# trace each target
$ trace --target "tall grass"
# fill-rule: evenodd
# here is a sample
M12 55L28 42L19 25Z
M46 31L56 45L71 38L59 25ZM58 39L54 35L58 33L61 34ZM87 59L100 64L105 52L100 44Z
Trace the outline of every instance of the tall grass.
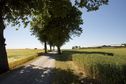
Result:
M73 62L72 61L72 57L70 56L74 53L70 51L63 51L62 55L58 55L56 56L55 54L56 64L56 69L53 70L54 73L53 78L53 83L51 84L99 84L99 82L98 81L91 78L84 77L79 73L81 72L76 70L79 68L76 67L75 69L75 66Z
M52 84L81 84L79 82L81 81L78 79L80 79L78 75L76 75L71 65L70 64L71 58L67 55L70 53L66 52L62 52L64 53L60 55L55 55L56 63L56 69L53 70L54 73L53 82Z
M106 49L87 49L75 50L79 52L73 53L73 52L71 53L73 61L85 72L86 72L86 75L91 78L95 79L99 81L103 84L126 84L126 48L108 48L110 49L104 48ZM107 54L102 54L99 52L109 53L113 53L113 56L108 55L110 54L105 55Z

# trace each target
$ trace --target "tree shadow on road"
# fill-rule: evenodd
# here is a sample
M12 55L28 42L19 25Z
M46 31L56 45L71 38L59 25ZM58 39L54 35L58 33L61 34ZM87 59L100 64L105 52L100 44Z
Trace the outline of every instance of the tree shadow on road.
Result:
M51 77L52 73L50 72L51 68L47 68L37 67L34 65L28 65L30 66L25 67L27 66L23 67L21 67L17 69L13 70L1 75L0 78L0 84L51 84Z
M69 69L67 70L58 69L54 68L45 68L39 67L39 68L33 65L30 65L26 67L21 67L17 69L10 71L7 73L1 75L0 78L0 84L101 84L99 83L95 80L87 78L83 78L75 74L74 73L73 71Z

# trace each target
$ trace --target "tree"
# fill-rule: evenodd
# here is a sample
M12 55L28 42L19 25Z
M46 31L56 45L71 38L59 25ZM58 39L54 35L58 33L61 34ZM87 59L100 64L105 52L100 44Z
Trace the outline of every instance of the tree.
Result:
M48 36L49 36L49 38L51 38L54 45L57 46L58 52L60 55L61 53L60 47L67 41L68 41L68 37L67 34L64 33L62 29L63 28L57 27L51 27L50 31L49 29L50 32ZM54 23L53 25L55 25ZM51 25L51 24L50 23L50 25ZM51 36L52 37L50 37L50 36Z
M47 52L47 34L44 33L46 32L42 32L42 31L38 33L40 35L36 37L38 37L38 40L41 40L39 41L44 43L44 49L46 54Z
M57 19L51 22L54 22L58 24L58 27L57 25L54 27L58 29L54 29L54 28L52 29L57 31L57 35L53 34L51 34L57 36L57 40L55 40L53 41L57 41L59 42L55 42L58 49L58 53L60 54L61 53L60 48L66 41L70 41L68 40L70 39L72 35L80 35L82 32L82 28L78 27L81 26L79 25L83 23L81 17L81 13L76 7L76 6L80 7L84 7L87 8L88 11L98 10L101 5L109 3L108 2L108 0L75 0L75 7L74 5L70 11L69 9L70 13L64 17L63 18L61 17L55 18ZM54 38L56 39L56 37Z
M122 46L126 47L126 43L124 43L120 45L122 45Z
M31 30L32 34L36 36L40 42L44 43L44 48L46 54L47 52L47 36L48 38L46 31L46 29L42 26L41 21L42 20L38 20L34 19L31 23Z
M75 5L82 8L84 7L88 10L86 11L94 11L98 10L100 6L104 4L107 5L109 0L75 0Z
M61 52L60 47L66 42L70 40L68 39L70 39L72 35L80 35L82 32L82 28L80 26L81 23L82 25L83 21L81 18L81 14L82 14L80 10L74 6L71 5L71 10L67 11L67 12L66 16L62 17L57 17L50 20L46 26L46 29L47 27L49 32L48 34L48 38L51 39L51 40L56 47L57 45L58 53L61 54Z
M2 73L8 71L9 69L8 63L6 50L5 45L4 31L6 23L5 25L5 21L7 24L12 23L14 25L16 25L20 23L21 22L25 24L25 26L28 22L28 15L29 17L32 13L32 12L36 13L39 11L37 10L41 10L38 8L42 8L42 2L41 4L42 0L29 0L31 1L27 0L0 0L0 73ZM41 5L39 5L40 3Z
M52 52L52 47L55 46L51 39L48 39L48 43L50 47L50 51Z

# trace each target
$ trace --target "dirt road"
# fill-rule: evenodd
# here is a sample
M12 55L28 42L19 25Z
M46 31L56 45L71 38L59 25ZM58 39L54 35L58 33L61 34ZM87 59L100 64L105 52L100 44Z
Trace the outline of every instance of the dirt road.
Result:
M21 68L7 73L2 75L1 77L0 75L0 84L51 84L51 82L52 76L50 76L54 73L51 72L51 69L55 68L55 59L51 58L51 56L42 56L40 57L33 62L30 63Z

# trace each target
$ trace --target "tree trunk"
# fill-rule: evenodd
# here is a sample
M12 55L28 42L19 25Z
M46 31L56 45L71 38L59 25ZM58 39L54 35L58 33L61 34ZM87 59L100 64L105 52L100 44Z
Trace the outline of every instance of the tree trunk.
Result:
M58 54L61 54L61 50L59 46L57 46L58 52Z
M50 44L50 52L52 52L52 46Z
M3 73L9 70L8 60L7 60L7 53L6 53L6 48L5 47L6 44L5 44L5 39L4 39L4 29L5 29L5 25L4 25L3 18L2 18L2 13L0 9L0 74ZM1 9L1 8L0 8Z
M55 46L53 46L53 51L55 51Z
M47 53L47 44L45 40L44 45L45 53Z

